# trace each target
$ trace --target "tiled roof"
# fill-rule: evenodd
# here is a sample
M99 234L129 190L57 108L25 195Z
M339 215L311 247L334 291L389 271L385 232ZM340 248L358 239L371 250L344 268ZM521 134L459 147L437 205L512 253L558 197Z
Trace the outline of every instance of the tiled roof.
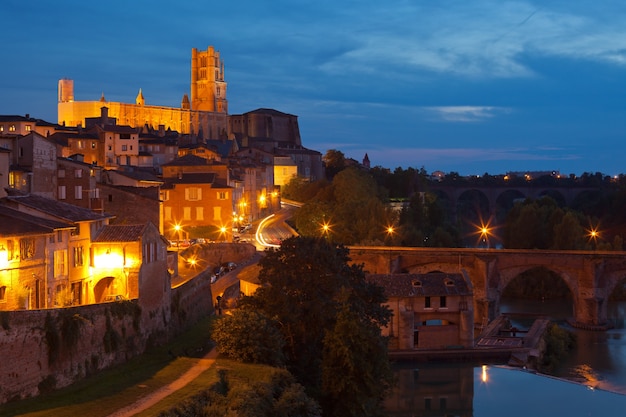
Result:
M462 274L438 273L418 274L376 274L368 275L368 280L384 288L387 297L412 297L435 296L458 295L471 295L472 291Z
M74 228L67 223L60 222L36 217L2 205L0 205L0 235L5 236L19 236L51 233L58 229Z
M55 200L31 194L19 194L13 190L7 190L13 194L6 197L6 205L13 207L23 205L61 219L72 222L95 220L99 220L114 217L110 215L97 213L91 210Z
M208 160L204 158L192 154L188 154L181 157L176 158L168 163L161 165L164 166L189 166L208 165Z
M94 242L135 242L140 240L145 229L146 225L107 225L102 227L93 241Z

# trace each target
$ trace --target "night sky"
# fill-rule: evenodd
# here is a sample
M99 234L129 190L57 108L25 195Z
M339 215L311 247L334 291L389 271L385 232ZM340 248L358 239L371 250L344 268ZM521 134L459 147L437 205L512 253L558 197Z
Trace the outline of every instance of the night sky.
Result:
M614 175L626 172L626 7L624 0L530 1L370 0L210 1L116 0L101 2L78 0L44 1L3 0L0 7L2 51L0 70L0 115L25 114L56 123L57 82L61 77L74 79L75 100L98 100L103 92L107 100L133 103L140 87L148 105L179 107L184 93L189 94L191 49L214 46L224 60L230 115L269 107L298 117L304 146L324 153L329 149L339 149L347 156L360 161L367 152L373 166L422 168L469 175L498 174L513 171L557 171L579 175L586 172Z

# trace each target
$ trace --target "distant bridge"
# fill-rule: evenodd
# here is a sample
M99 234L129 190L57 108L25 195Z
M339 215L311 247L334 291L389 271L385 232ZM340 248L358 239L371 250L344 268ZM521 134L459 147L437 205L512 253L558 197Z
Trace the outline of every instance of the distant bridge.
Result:
M483 186L474 186L470 184L448 185L449 184L430 183L429 189L445 196L451 201L454 217L456 217L456 208L461 197L468 192L475 191L483 195L488 202L489 206L489 215L493 217L496 213L496 207L497 203L505 193L512 193L519 198L526 198L537 199L547 195L553 197L559 204L567 206L571 206L576 197L585 192L601 192L601 188L585 187L571 187L545 186L539 186L530 184L526 186L509 186L505 185Z
M560 251L447 248L366 247L352 246L349 253L353 263L364 264L365 271L372 274L407 273L422 274L437 271L448 273L463 273L472 281L474 297L474 322L480 323L486 318L493 319L499 313L500 299L503 291L514 278L524 272L537 267L542 267L554 272L564 281L571 291L573 302L573 318L576 324L582 327L599 327L607 324L607 306L608 298L613 290L626 276L626 252L590 251Z

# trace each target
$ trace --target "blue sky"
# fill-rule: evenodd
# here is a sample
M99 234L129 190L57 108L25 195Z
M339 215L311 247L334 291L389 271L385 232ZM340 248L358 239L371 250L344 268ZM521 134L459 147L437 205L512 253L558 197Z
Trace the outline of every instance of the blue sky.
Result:
M0 66L0 114L26 114L56 122L57 79L66 77L74 80L76 100L97 100L103 92L109 101L133 102L140 87L148 105L179 106L184 93L189 93L191 48L215 47L222 55L228 87L229 113L236 114L264 107L298 115L304 146L323 152L339 148L346 156L361 160L367 152L373 165L459 172L464 175L516 171L559 170L562 174L596 172L612 175L626 172L626 3L622 0L532 1L434 0L338 0L210 1L118 0L91 3L83 0L3 0L0 7L3 62Z

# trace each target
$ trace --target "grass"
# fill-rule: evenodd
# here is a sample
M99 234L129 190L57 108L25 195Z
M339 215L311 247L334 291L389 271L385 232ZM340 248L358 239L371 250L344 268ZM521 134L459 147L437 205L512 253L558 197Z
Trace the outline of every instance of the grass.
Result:
M208 352L210 345L209 329L211 317L201 321L167 345L155 349L120 366L102 371L75 384L49 394L0 406L0 416L57 417L82 415L92 417L106 416L175 380L195 363L197 359ZM217 381L216 369L212 367L186 386L165 399L140 415L145 416L157 415L160 410L168 409L178 402Z

